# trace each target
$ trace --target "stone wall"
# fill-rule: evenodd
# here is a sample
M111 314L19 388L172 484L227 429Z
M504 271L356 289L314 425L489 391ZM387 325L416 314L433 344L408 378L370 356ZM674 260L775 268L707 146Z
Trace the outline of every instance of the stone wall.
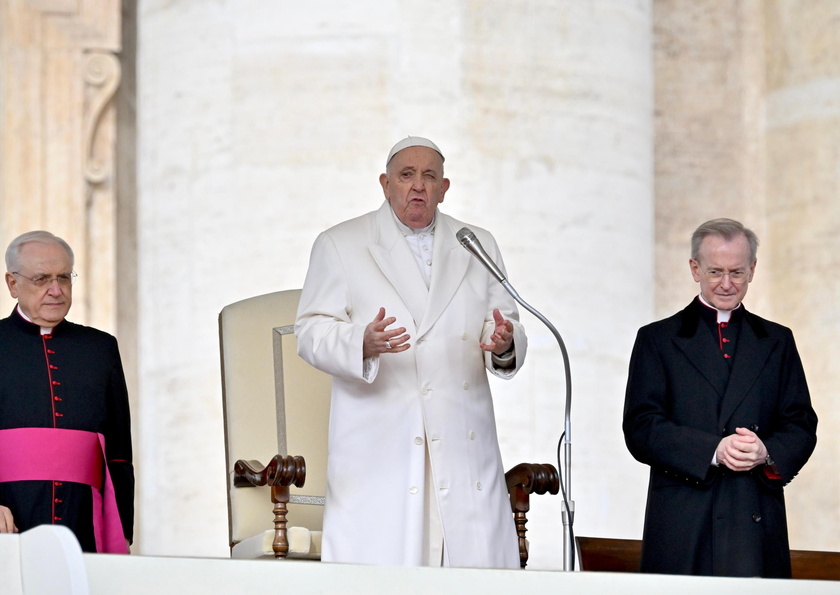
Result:
M791 539L804 541L816 549L840 549L840 540L835 529L840 521L840 481L833 471L840 448L838 399L840 347L840 284L834 271L840 266L840 79L840 32L836 26L840 15L840 4L831 1L799 2L775 0L765 3L764 13L768 42L766 46L766 144L767 150L765 255L771 262L769 303L773 318L794 329L820 423L817 450L806 468L788 490Z

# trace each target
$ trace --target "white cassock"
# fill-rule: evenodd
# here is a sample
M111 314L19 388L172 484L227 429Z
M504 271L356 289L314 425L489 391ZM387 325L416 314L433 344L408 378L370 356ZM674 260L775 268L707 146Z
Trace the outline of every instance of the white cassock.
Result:
M464 224L437 211L430 286L426 284L386 200L380 209L338 225L320 234L314 244L295 327L300 355L311 364L333 376L323 551L323 561L397 565L421 565L428 562L424 534L428 533L429 506L423 499L427 492L435 496L445 548L444 565L462 567L519 567L516 533L505 483L487 371L504 378L512 377L521 366L528 346L513 298L457 240L455 234ZM362 360L364 330L382 307L397 320L390 328L405 327L411 337L408 351ZM487 342L495 327L492 312L495 307L514 325L515 365L509 369L495 369L490 354L481 350L478 343ZM496 242L486 230L470 226L492 259L505 270Z

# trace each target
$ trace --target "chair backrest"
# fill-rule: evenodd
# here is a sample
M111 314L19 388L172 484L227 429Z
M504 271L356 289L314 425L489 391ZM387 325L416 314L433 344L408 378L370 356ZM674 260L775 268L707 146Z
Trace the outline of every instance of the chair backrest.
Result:
M268 487L252 488L235 488L232 479L234 462L240 459L256 460L265 466L275 454L304 456L306 464L306 482L303 488L292 488L288 514L289 526L302 526L314 531L322 530L323 506L308 506L308 504L323 504L326 482L327 444L331 377L313 368L299 357L293 329L300 293L297 289L272 293L247 299L226 306L219 315L220 340L228 494L229 534L231 545L273 528Z

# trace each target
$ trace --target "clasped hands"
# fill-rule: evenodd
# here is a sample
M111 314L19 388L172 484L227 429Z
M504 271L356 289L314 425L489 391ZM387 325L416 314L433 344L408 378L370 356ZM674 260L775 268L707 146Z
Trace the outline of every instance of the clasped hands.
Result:
M736 428L735 433L723 438L718 445L716 452L717 463L737 472L750 470L765 463L768 452L762 440L752 431L746 428Z
M374 320L366 326L363 341L363 357L370 357L385 353L399 353L411 348L408 342L410 338L404 327L389 329L387 328L396 322L396 317L386 317L385 308L380 308L378 313ZM513 324L504 318L498 309L493 309L495 327L489 343L480 343L480 348L485 351L489 351L498 355L504 353L509 350L513 342Z

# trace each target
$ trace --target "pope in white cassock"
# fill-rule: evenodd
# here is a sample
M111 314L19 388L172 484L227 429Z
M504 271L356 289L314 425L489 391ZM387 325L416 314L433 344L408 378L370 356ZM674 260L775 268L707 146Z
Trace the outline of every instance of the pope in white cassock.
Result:
M512 378L524 361L528 343L513 298L456 239L456 232L465 225L437 210L450 184L443 171L444 156L434 143L421 137L407 137L393 146L380 179L386 200L379 209L325 230L314 242L295 327L299 353L307 362L333 376L323 551L323 561L376 564L516 568L519 564L517 537L505 484L487 372L503 378ZM470 226L492 259L505 270L496 242L488 231Z

